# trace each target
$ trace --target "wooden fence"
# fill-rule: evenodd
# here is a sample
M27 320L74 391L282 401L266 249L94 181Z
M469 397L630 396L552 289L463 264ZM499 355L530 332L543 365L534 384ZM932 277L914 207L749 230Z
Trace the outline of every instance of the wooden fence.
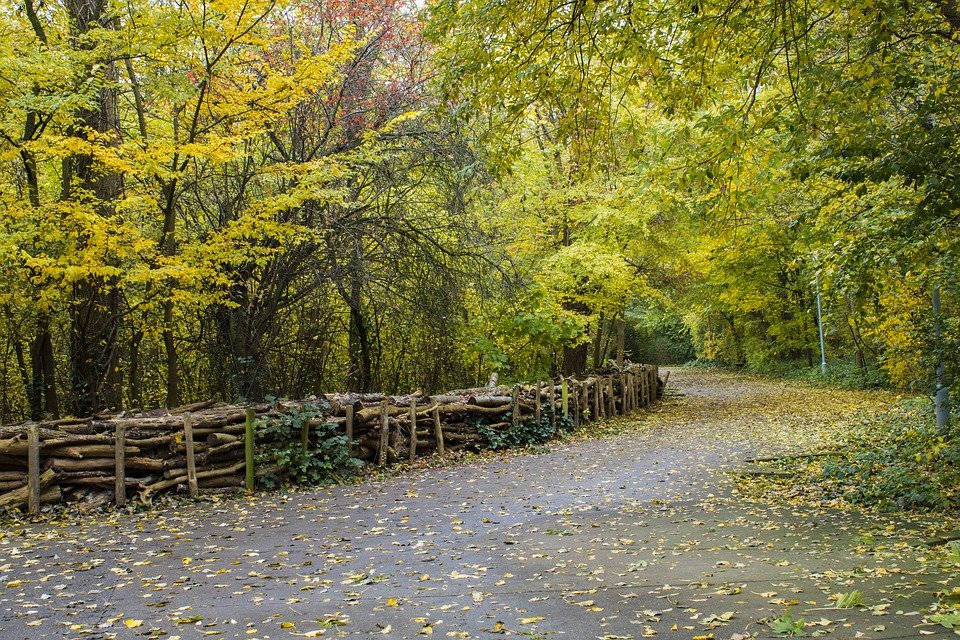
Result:
M18 508L26 504L30 513L37 513L45 502L75 501L88 509L112 501L121 506L133 495L144 503L163 490L183 490L195 497L202 491L241 487L253 492L257 476L279 470L255 467L255 445L268 448L272 443L256 426L287 416L305 414L299 441L306 450L312 446L312 428L331 423L348 439L352 456L380 465L463 449L481 450L488 446L489 433L502 433L530 420L556 428L559 417L571 421L574 429L593 421L630 413L654 403L658 394L658 371L656 366L629 364L577 379L570 378L554 382L458 390L436 395L332 394L302 401L241 406L204 402L173 409L21 424L0 429L0 508ZM305 406L319 408L319 412L300 413Z

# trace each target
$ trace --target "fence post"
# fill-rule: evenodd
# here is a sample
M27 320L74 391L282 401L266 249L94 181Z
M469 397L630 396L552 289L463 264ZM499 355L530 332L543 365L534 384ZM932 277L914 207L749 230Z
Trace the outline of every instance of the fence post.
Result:
M646 367L645 365L641 367L640 379L641 395L643 407L645 408L649 406L649 396L648 389L649 378Z
M567 378L561 378L561 394L562 414L565 419L569 417L569 391Z
M616 410L616 400L614 380L614 376L610 375L607 379L607 384L609 392L609 413L610 417L614 417L617 415Z
M629 372L625 372L622 376L623 391L624 397L624 403L625 413L631 413L634 409L632 393L632 374Z
M618 415L616 380L616 375L612 374L608 378L607 382L609 390L609 408L611 417L614 417Z
M623 390L623 413L626 414L633 410L633 408L630 403L630 374L625 371L620 374L620 386Z
M651 384L651 376L652 368L648 366L645 370L645 379L646 401L646 407L649 407L653 402L655 394L655 386Z
M581 396L581 401L579 402L579 406L581 417L581 422L585 421L588 422L594 420L594 414L590 408L589 397L589 389L588 380L586 379L579 382L578 384Z
M630 400L630 374L625 372L620 374L620 386L623 390L623 412L626 413L633 411L633 404Z
M625 400L624 401L624 409L625 413L632 412L633 408L631 389L631 376L629 372L625 372L622 376L623 392Z
M534 419L537 425L539 425L541 420L541 407L542 397L541 395L542 391L541 382L538 380L535 385Z
M552 381L548 387L548 394L551 411L550 414L550 422L552 430L556 431L557 419L557 410L555 394L556 390L555 386Z
M126 425L122 420L116 422L115 441L115 504L119 507L125 505L126 501L125 466L125 455Z
M629 403L627 381L627 375L624 371L618 374L621 388L620 398L621 400L621 414L626 415L629 411Z
M445 451L444 439L440 417L439 408L439 404L434 405L432 412L438 454L443 458Z
M572 394L573 406L572 410L573 414L573 425L575 430L579 429L581 420L580 413L580 390L577 382L575 380L572 384Z
M409 453L409 463L412 465L415 459L417 446L417 431L416 400L412 398L410 402L410 430Z
M195 463L195 452L193 436L192 419L190 412L184 414L184 421L183 428L187 470L188 485L190 497L196 499L199 494Z
M251 407L246 409L245 420L245 487L247 492L252 494L255 490L255 476L254 457L255 445L254 440L255 436L254 432L255 418L255 409Z
M352 457L354 453L353 434L354 412L354 408L352 404L346 406L346 412L345 433L348 443L347 442L348 450L348 454Z
M41 503L40 470L40 452L39 425L33 424L28 426L27 430L28 440L28 514L39 514Z
M594 412L592 417L592 421L599 420L602 416L601 408L603 403L601 401L601 390L600 377L596 375L593 379L593 408Z
M382 467L386 465L387 459L387 454L389 431L389 421L388 402L385 400L381 402L380 409L381 430L380 435L380 443L378 454L378 465Z
M609 417L609 403L607 398L606 377L598 377L598 384L600 404L600 415L605 419Z
M514 385L512 400L512 426L516 427L519 423L520 404L519 401L520 391L520 387L519 383Z

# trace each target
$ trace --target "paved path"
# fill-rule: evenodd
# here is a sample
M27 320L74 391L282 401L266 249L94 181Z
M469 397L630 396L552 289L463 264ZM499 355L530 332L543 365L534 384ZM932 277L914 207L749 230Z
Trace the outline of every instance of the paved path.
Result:
M4 529L0 543L0 638L168 638L422 637L487 638L521 634L533 638L613 639L776 636L763 621L788 613L807 620L806 632L834 638L955 637L946 628L922 624L922 612L953 577L928 573L922 551L904 545L916 536L897 520L749 503L740 500L723 469L741 465L748 455L816 445L822 435L819 425L884 399L812 390L724 375L675 370L669 378L673 395L618 435L555 444L547 454L518 454L456 466L413 471L387 480L292 495L198 503L181 508L176 516L150 513ZM861 590L869 609L830 610L829 594Z

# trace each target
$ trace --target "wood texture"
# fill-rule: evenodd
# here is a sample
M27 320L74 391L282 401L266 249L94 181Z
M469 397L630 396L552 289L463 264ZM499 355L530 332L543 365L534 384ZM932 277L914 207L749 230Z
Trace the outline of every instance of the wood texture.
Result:
M410 431L408 459L408 463L412 465L415 461L417 449L417 432L416 428L417 424L417 410L416 403L414 400L410 405L409 417L410 423L409 427Z
M119 507L125 505L127 497L126 494L126 426L123 422L116 424L115 441L115 453L114 476L115 480L114 493L115 504Z
M195 447L191 413L184 414L183 430L186 458L188 488L190 497L196 499L199 495L199 491L195 459Z
M584 378L541 381L532 384L458 390L427 397L419 392L401 396L378 394L330 394L319 404L315 398L238 407L209 402L197 403L171 411L153 410L0 427L0 502L37 508L54 494L78 502L83 510L107 503L128 504L134 491L138 500L147 501L158 492L170 489L198 494L199 490L243 486L252 492L256 478L275 473L280 480L286 471L269 463L257 468L254 455L268 455L277 446L291 446L311 451L314 427L329 425L349 441L350 454L372 463L414 462L420 456L461 451L480 451L489 445L479 425L494 432L507 430L531 418L544 420L544 406L549 402L551 426L558 428L557 415L570 416L578 429L600 418L632 411L655 401L657 368L628 364L621 369L610 367ZM293 433L274 428L255 433L257 422L287 419L308 408L313 417L297 425ZM44 487L38 477L44 468L55 474L51 485Z
M28 429L28 462L27 466L28 470L28 494L27 498L28 504L28 512L31 514L39 514L41 505L40 456L40 450L39 427L36 425L31 425Z
M255 462L254 458L255 444L255 435L254 430L256 414L255 409L249 407L245 413L245 434L244 438L245 450L245 488L247 492L252 494L255 490Z

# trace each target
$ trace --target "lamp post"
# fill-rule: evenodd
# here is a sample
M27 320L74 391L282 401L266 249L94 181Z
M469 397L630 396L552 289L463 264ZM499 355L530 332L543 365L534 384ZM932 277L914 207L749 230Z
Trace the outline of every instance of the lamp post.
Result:
M941 352L943 348L942 339L942 330L941 301L939 284L934 284L932 300L935 342L935 347L937 354L937 358L935 374L935 411L937 426L940 433L946 435L949 429L950 415L949 387L946 378L946 366Z
M815 250L812 255L814 265L816 269L815 280L816 295L817 315L821 360L821 372L824 377L827 372L827 365L825 351L825 344L822 317L822 311L818 259L818 255Z

